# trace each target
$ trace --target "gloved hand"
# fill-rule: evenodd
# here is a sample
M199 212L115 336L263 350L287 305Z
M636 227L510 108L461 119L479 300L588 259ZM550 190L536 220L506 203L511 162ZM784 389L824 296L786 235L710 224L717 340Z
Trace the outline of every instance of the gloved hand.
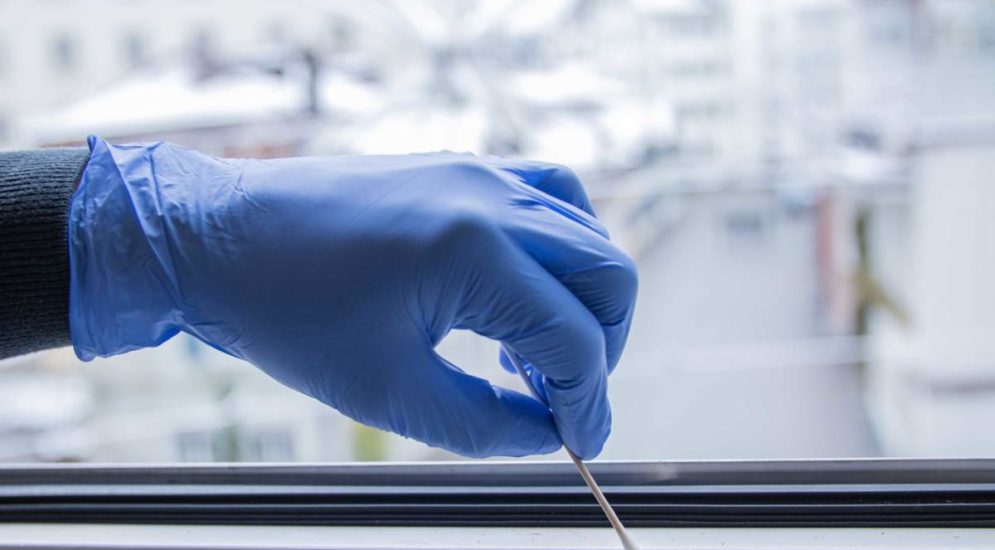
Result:
M598 455L611 429L605 379L622 352L632 315L637 283L633 262L610 242L575 175L554 165L447 153L398 156L355 156L266 160L217 159L167 143L112 146L91 136L92 155L70 209L71 335L77 355L85 360L160 344L182 330L231 355L251 362L282 383L326 403L358 421L471 457L552 453L564 442L581 458ZM467 329L509 345L540 373L549 405L464 373L433 351L452 328Z

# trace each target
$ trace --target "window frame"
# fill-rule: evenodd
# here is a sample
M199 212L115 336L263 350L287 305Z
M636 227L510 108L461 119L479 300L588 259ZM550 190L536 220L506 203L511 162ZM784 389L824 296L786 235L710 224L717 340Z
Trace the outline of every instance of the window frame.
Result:
M478 462L347 464L232 464L185 466L101 465L19 465L0 468L0 524L23 522L53 523L454 527L607 527L607 522L571 464L563 462ZM589 466L623 521L631 527L805 527L832 528L873 527L995 527L995 459L860 459L826 460L630 462L594 462Z

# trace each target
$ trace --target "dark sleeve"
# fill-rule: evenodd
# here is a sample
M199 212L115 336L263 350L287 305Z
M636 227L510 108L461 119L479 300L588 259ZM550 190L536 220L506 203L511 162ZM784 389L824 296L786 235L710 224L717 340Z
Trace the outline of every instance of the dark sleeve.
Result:
M89 157L87 149L50 149L18 152L0 152L0 359L31 352L70 344L68 319L69 269L67 238L67 219L70 200Z

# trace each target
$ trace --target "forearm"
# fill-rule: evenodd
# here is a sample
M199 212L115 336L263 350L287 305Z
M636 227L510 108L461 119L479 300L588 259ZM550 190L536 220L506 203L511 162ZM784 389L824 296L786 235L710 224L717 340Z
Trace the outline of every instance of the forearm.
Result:
M67 242L67 221L70 199L89 157L87 149L50 149L45 150L14 152L0 152L0 359L70 344L68 319L69 265Z

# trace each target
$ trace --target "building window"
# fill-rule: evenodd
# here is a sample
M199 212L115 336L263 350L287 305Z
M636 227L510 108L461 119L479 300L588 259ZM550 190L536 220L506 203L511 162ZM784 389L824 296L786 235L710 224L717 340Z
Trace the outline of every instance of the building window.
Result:
M288 430L274 428L260 430L249 435L244 441L243 458L250 461L275 462L289 462L295 459L293 438Z
M689 157L699 157L699 158L716 156L718 150L715 143L707 139L700 138L696 139L682 139L679 144L679 151L682 156Z
M760 246L769 240L773 222L767 211L762 208L739 208L731 209L725 212L722 220L725 231L726 242L730 248L737 249Z
M671 67L671 74L675 77L700 78L705 77L712 77L720 73L722 65L721 61L703 59L705 60L691 60L676 62Z
M286 44L288 41L288 35L286 23L283 20L275 19L269 22L264 32L264 39L271 44L282 45Z
M214 437L214 432L207 430L196 430L178 434L177 443L179 460L183 462L210 462L215 460Z
M995 53L995 9L988 16L980 18L977 24L977 41L979 50L983 53Z
M716 15L708 14L682 14L667 17L664 24L666 29L675 36L690 37L706 37L714 35L718 29L720 20Z
M63 33L55 36L51 46L51 51L53 68L58 72L62 73L71 71L75 69L77 62L77 51L74 39L69 34Z
M334 17L329 20L329 29L330 45L333 51L348 51L353 48L355 40L353 29L349 21L343 18Z
M708 119L713 119L723 114L723 106L720 102L705 100L690 100L679 104L675 108L675 113L680 120L684 120L693 119L697 120Z
M215 41L212 36L212 30L206 26L197 26L191 35L190 40L190 46L196 59L212 59L215 47Z
M147 51L145 38L141 33L136 30L130 30L125 33L122 40L122 50L126 64L130 67L136 67L144 64L147 60Z

